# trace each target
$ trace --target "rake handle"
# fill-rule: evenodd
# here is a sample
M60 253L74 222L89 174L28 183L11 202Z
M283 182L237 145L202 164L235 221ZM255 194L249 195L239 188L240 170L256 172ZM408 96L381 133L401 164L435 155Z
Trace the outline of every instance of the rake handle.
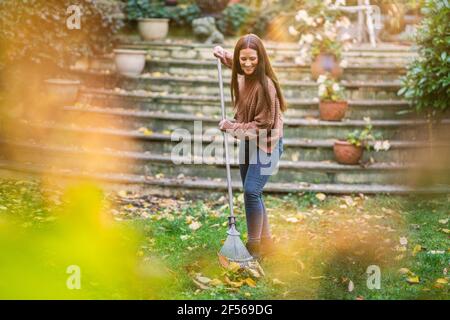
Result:
M229 222L230 224L235 222L233 206L232 184L231 177L231 171L229 158L228 141L228 136L226 132L223 132L224 137L225 151L225 160L227 176L228 194L229 198L230 214ZM219 80L220 94L221 106L222 119L223 121L226 117L225 111L224 92L223 88L222 67L220 58L217 58L217 63Z

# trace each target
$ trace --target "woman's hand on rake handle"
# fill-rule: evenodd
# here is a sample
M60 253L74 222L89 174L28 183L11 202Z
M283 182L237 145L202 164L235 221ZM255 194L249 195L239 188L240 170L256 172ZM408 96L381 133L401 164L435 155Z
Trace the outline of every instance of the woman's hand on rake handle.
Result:
M224 119L219 122L219 129L224 132L228 130L233 128L233 121L231 121L228 119Z

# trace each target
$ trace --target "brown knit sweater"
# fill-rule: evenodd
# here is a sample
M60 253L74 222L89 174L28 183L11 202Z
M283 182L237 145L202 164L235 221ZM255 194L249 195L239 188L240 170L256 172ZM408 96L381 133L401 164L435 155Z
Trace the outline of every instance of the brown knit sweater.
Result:
M236 112L234 118L237 121L233 123L231 130L226 130L240 139L257 139L257 144L259 148L268 153L272 152L279 138L283 137L283 116L280 107L280 103L277 94L275 86L272 80L268 77L268 88L271 99L270 104L270 110L267 105L262 86L254 75L238 75L239 99L235 106ZM232 57L228 57L222 61L227 67L232 68Z

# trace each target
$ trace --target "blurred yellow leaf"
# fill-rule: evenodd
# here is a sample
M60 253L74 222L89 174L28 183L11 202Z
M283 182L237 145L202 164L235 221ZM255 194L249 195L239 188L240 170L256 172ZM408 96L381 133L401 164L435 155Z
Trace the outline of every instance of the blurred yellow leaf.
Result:
M218 286L223 284L224 283L220 280L216 278L210 281L212 282L208 283L213 286Z
M189 228L194 231L198 230L202 225L200 222L196 221L195 221L193 222L189 225Z
M419 252L423 249L422 248L421 245L416 245L413 250L412 255L414 256Z
M449 234L450 233L450 229L446 229L444 228L440 230L447 234Z
M436 283L441 284L448 284L448 279L444 278L440 278L436 280Z
M247 285L251 287L256 287L256 283L253 279L249 278L247 278L244 280Z
M322 193L317 193L316 196L317 199L321 201L324 201L326 199L326 195Z
M241 267L238 263L234 262L230 262L230 264L228 266L228 270L230 270L232 272L237 272Z
M220 263L222 267L227 268L228 268L230 263L227 257L224 256L219 253L218 252L219 263Z
M409 274L413 275L411 274L414 274L407 268L402 268L398 270L399 273L404 275Z
M286 283L276 278L274 278L273 280L272 278L272 282L274 285L278 285L282 286L280 285L285 285Z
M419 276L412 276L410 277L409 277L405 280L410 284L416 284L420 283L420 281Z

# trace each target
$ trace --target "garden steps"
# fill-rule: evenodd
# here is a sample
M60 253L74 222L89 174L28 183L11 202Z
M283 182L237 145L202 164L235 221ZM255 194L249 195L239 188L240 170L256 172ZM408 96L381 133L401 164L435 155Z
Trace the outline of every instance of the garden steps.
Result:
M164 111L178 113L217 115L221 115L220 106L220 100L218 96L208 95L168 94L164 94L143 90L128 91L117 88L111 90L83 87L79 96L80 103L102 107L118 107L126 109L130 109L154 111ZM346 114L346 118L351 119L361 119L364 117L370 117L374 119L388 119L409 117L414 116L414 112L404 112L411 111L410 105L407 101L401 100L375 100L348 100L349 108ZM318 98L311 99L285 99L288 107L285 117L318 117L319 113L318 108ZM233 118L233 112L231 104L231 100L228 96L225 101L227 115Z
M195 59L167 59L155 57L156 58L147 57L144 73L159 73L174 76L184 76L188 74L217 79L217 61L208 59L201 60ZM394 63L369 63L349 65L343 68L342 80L396 80L407 72L405 63ZM299 65L293 62L274 62L272 65L276 74L280 81L289 80L311 80L311 65ZM108 59L104 58L101 67L97 66L97 70L109 70L111 74L116 72L115 64L113 58ZM225 78L231 78L231 69L224 67L222 70Z
M193 179L181 178L176 179L162 178L155 178L143 176L126 174L112 174L88 173L80 172L68 169L62 170L43 165L22 164L14 162L0 160L0 170L5 170L5 174L10 174L13 172L20 174L29 174L33 176L45 177L47 179L53 177L57 183L65 183L64 179L70 180L75 179L85 179L97 181L104 183L104 187L118 189L142 188L142 192L149 194L154 194L170 196L178 196L195 195L204 196L205 190L211 195L216 192L222 194L227 191L227 185L225 181L200 178ZM445 186L426 188L416 188L399 185L383 185L351 184L319 184L297 183L278 183L268 182L265 188L265 193L278 193L285 194L290 193L313 192L320 192L334 194L353 194L357 193L370 194L401 194L424 193L428 194L441 193L449 193L449 188ZM242 191L242 186L241 182L233 181L233 189L236 191Z
M224 178L225 168L223 156L219 158L210 157L206 158L198 157L189 158L183 157L173 157L169 154L153 154L137 152L111 151L101 151L93 149L85 149L69 146L52 145L27 142L1 141L2 145L6 146L14 153L8 160L12 159L18 162L37 163L47 163L56 168L70 168L74 170L90 172L123 173L151 176L177 177L181 175L191 178L205 176L212 178ZM342 165L332 161L291 161L281 160L278 173L270 179L274 182L288 181L298 183L302 182L313 183L363 183L368 184L401 182L405 183L408 176L407 170L417 169L415 164L377 163L364 166L356 165ZM231 159L232 175L233 179L240 179L239 171L237 165L237 158ZM179 161L176 166L173 161Z
M153 59L147 59L146 68L144 72L155 73L166 73L173 76L182 76L188 74L195 74L199 76L206 76L215 79L217 78L217 65L216 61L183 60L181 59ZM400 66L392 64L366 64L364 65L354 65L343 68L342 80L396 80L407 72L404 65ZM274 62L272 65L277 76L280 81L288 80L300 80L304 81L311 80L311 73L309 64L301 66L291 62ZM224 78L231 78L231 69L226 67L222 69Z
M203 78L195 76L153 76L149 75L127 76L92 70L72 70L71 72L83 82L85 86L94 87L99 87L112 89L118 87L125 90L150 90L156 92L161 92L177 94L210 95L218 95L219 91L218 80ZM401 86L400 81L342 81L341 84L347 90L346 95L348 99L353 100L378 99L399 99L397 93ZM317 83L312 81L305 81L285 80L280 82L285 98L310 99L317 96ZM230 97L230 79L224 79L224 96Z
M67 106L62 108L72 122L88 126L102 125L111 128L134 130L144 127L156 132L171 131L179 129L183 129L193 133L196 126L198 130L211 132L218 131L219 116L194 115L182 113L156 112L102 107ZM313 118L284 118L284 134L286 138L299 137L314 139L336 138L343 139L353 130L365 128L366 122L362 120L345 119L341 121L324 121ZM398 120L372 120L371 123L375 131L382 134L384 139L414 139L425 138L426 131L422 130L427 124L426 120L418 119L400 119ZM443 125L448 124L450 119L443 119Z
M143 41L136 37L124 37L119 43L119 48L124 48L142 50L147 50L149 55L153 58L162 58L185 59L213 60L212 50L215 45L210 45L190 42L184 43L177 41ZM407 63L417 56L417 52L415 48L408 46L404 46L385 44L380 44L375 48L365 45L354 45L350 50L342 52L342 58L348 60L349 65L365 65L368 63L390 63L403 64ZM293 61L295 57L299 55L299 49L297 43L275 43L265 42L266 51L273 62L280 61ZM223 47L228 51L232 52L237 39L235 40L227 40Z
M88 141L101 141L100 149L109 150L140 152L149 152L153 154L170 153L173 147L177 145L181 139L177 138L172 139L170 133L151 132L151 134L146 134L136 130L128 130L80 126L72 124L65 124L48 122L44 123L39 123L22 121L16 124L16 128L20 134L19 139L28 140L31 136L34 141L44 143L48 141L54 141L61 144L84 144ZM333 145L335 139L322 139L288 138L284 137L284 158L289 160L320 161L334 160ZM404 141L390 140L390 150L381 152L369 151L364 151L363 162L368 162L371 158L377 162L393 162L406 163L414 159L418 152L424 152L429 146L426 141L416 141L408 140ZM192 142L205 148L214 141L222 145L223 138L220 132L214 136L200 135L193 135L189 138ZM448 142L435 143L435 147L448 148ZM229 143L237 148L238 139L230 139ZM19 125L24 126L21 130Z

